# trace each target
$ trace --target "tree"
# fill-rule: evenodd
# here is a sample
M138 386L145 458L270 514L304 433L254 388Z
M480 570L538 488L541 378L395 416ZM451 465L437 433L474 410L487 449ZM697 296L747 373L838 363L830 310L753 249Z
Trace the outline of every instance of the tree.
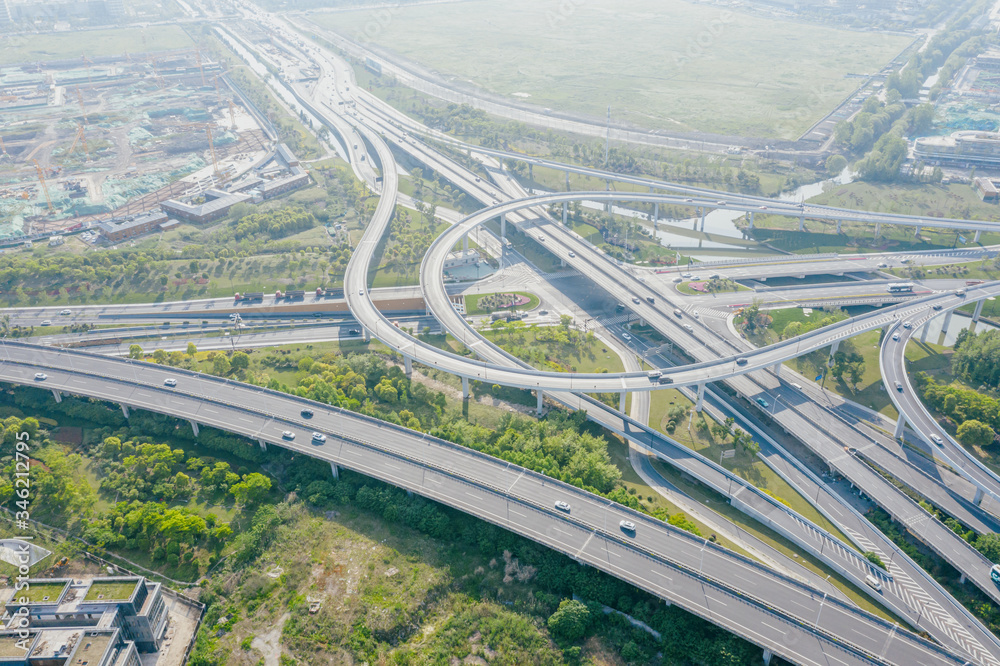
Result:
M196 355L197 351L196 345L192 342L188 342L187 349L186 351L187 355L192 357Z
M586 605L576 600L566 599L561 602L557 610L547 619L547 625L551 633L555 636L570 641L580 640L586 633L590 620L590 613Z
M249 365L249 356L244 352L238 351L232 354L230 362L231 370L240 372L245 371Z
M136 360L141 359L143 355L143 350L140 345L136 344L132 344L129 348L129 357Z
M230 488L230 492L235 498L239 504L246 506L252 505L258 502L267 494L271 487L271 482L269 478L259 473L253 472L242 477L242 481L234 485Z
M1000 563L1000 534L990 532L978 536L975 542L975 547L987 558L995 563Z
M863 556L870 562L876 566L884 570L888 570L878 554L872 551L866 551Z
M967 446L984 447L992 443L994 439L995 434L992 428L988 425L975 419L969 419L962 423L957 432L958 437L961 442Z
M231 365L228 357L223 354L218 354L213 360L213 372L217 375L225 375L229 373L231 368Z
M162 349L158 349L154 351L153 356L154 361L159 364L164 364L168 357L166 352Z
M834 154L827 159L825 165L828 172L832 175L838 175L846 168L848 163L846 158L838 154Z

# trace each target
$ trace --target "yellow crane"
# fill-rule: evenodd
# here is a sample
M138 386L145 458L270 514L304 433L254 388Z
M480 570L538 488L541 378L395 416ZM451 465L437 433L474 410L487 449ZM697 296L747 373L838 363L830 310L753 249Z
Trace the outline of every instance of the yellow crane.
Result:
M84 102L81 91L78 84L76 86L76 91L80 107L83 114L84 123L89 124L87 116Z
M37 160L33 160L41 187L48 206L48 210L49 214L53 214L55 212L44 177L43 171Z
M92 63L86 56L84 52L81 55L83 61L87 68L88 74L88 83L92 85L92 79L91 77L92 71L91 67Z
M87 144L83 125L78 124L78 131L71 147L67 154L72 154L78 144L82 144L82 146L88 161L90 160L89 151Z

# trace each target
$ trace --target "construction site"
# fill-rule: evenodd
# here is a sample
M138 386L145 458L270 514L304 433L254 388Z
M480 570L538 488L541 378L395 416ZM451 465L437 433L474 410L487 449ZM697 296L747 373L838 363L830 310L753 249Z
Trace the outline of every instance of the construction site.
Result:
M195 197L245 175L274 153L277 136L271 123L250 102L218 63L209 61L200 50L173 51L32 63L0 67L0 242L36 238L157 211L164 200Z

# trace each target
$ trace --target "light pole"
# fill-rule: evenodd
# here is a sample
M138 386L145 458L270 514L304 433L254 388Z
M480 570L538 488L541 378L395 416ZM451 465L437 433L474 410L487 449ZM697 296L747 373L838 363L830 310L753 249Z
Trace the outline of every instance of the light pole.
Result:
M823 607L828 594L827 592L824 592L824 596L822 600L818 611L816 620L814 624L814 631L817 629ZM891 635L890 638L891 640Z

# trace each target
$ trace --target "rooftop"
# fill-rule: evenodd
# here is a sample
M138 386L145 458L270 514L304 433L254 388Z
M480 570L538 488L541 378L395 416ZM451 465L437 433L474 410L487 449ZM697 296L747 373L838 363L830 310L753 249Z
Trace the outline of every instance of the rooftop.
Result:
M132 596L139 583L138 579L119 580L108 581L95 580L87 592L84 598L84 602L103 601L128 601Z
M70 664L74 666L81 666L98 663L101 657L107 649L112 640L114 633L113 631L87 631L85 636L83 636L80 647L76 651Z
M15 632L13 633L0 633L0 660L9 659L21 659L26 655L34 640L33 635L23 639Z
M39 604L44 603L56 604L69 584L69 580L61 579L56 579L51 581L39 580L29 580L27 588L15 591L10 587L10 593L6 595L6 603L25 604Z
M84 628L61 628L59 629L49 629L41 630L32 650L30 658L34 660L49 659L69 656L84 634Z

